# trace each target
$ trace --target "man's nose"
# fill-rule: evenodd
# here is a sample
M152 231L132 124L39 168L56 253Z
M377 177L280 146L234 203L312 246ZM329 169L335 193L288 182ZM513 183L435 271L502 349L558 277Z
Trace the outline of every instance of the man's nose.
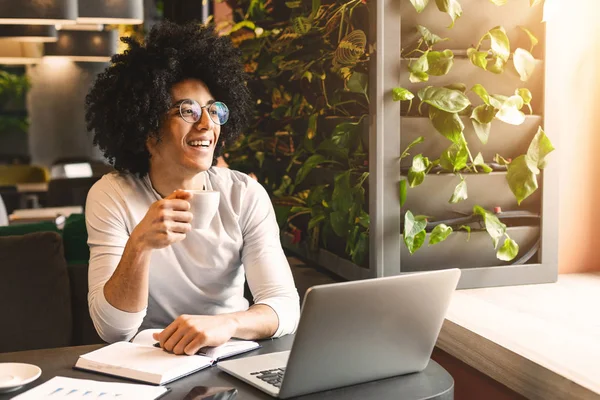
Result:
M195 124L196 128L199 129L204 129L211 130L213 127L214 123L211 119L208 112L208 108L207 107L203 107L202 109L201 107L201 114L199 119Z

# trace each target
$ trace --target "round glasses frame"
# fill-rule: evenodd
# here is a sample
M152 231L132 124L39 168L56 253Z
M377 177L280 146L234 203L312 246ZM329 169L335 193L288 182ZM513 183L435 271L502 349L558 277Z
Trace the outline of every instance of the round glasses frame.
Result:
M186 122L192 124L198 122L201 118L204 109L207 109L208 115L212 122L218 125L223 125L229 120L229 110L225 103L218 101L213 102L204 106L200 106L198 102L192 99L185 99L171 107L174 108L178 108L180 117ZM192 111L196 107L200 110L196 114ZM220 115L224 116L224 121L221 122ZM186 109L183 107L192 107L192 110Z

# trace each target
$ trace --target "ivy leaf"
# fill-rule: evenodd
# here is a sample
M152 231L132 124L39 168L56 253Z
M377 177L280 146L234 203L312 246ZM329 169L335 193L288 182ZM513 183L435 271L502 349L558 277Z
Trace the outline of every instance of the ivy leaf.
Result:
M494 248L497 248L498 242L501 237L506 233L506 225L501 222L496 215L490 212L479 206L475 205L473 209L474 214L479 215L483 218L486 230L492 239L493 240Z
M353 72L348 81L347 86L350 92L357 93L366 93L368 85L368 77L366 74L358 72Z
M511 261L517 256L519 251L519 247L517 243L509 237L507 237L503 244L497 252L497 258L503 261Z
M423 142L424 142L424 138L422 135L411 142L402 153L400 157L400 161L401 160L411 154L407 152L411 149L411 148Z
M498 154L496 154L494 158L494 160L497 164L506 166L510 164L510 161L507 160Z
M326 160L324 156L316 154L309 157L300 168L297 173L296 178L296 186L303 181L312 169L313 169L320 164L325 162Z
M487 144L491 127L491 123L497 112L497 111L494 107L484 104L482 104L474 108L470 117L475 131L478 137L483 144Z
M527 152L527 156L532 163L537 166L537 168L541 169L545 168L546 164L546 156L550 153L555 149L543 130L540 126L529 147Z
M490 97L486 89L480 84L475 84L471 89L471 91L477 95L483 100L486 105L490 105Z
M399 188L400 206L403 207L406 201L407 197L407 182L404 178L400 181Z
M490 0L492 3L498 6L501 6L506 4L507 0Z
M358 122L342 122L335 127L331 135L331 139L333 143L342 148L349 148L353 146L358 139L359 130L360 126Z
M428 74L435 76L442 76L447 74L450 70L453 64L454 53L450 50L444 50L443 52L435 51L430 51L427 55L428 62L429 66Z
M460 92L465 93L467 89L465 84L461 83L452 83L448 85L443 86L448 89L460 91Z
M435 129L445 137L454 143L457 143L461 141L463 136L462 134L464 130L464 125L457 113L451 113L437 109L432 106L429 110L429 117Z
M515 94L519 96L523 99L523 103L529 108L530 114L534 114L533 113L531 106L532 95L528 88L520 88L515 90Z
M429 0L410 0L415 9L418 13L421 13L425 8L428 4Z
M417 25L417 30L424 40L426 44L430 47L437 43L448 40L448 38L441 38L441 37L437 35L432 33L430 30L425 27L421 25Z
M529 37L531 44L530 53L533 52L533 49L538 43L539 42L535 35L528 29L524 27L520 26L519 26L527 35Z
M448 13L452 20L451 25L447 28L452 28L455 22L462 14L462 9L460 5L457 0L436 0L436 4L439 10L442 12Z
M502 58L498 56L494 56L492 59L492 63L488 64L487 70L493 73L498 74L502 74L504 70L505 64L506 66L506 61L502 59Z
M401 87L397 87L392 90L392 97L393 101L404 101L411 100L414 98L414 94L407 89Z
M480 168L484 173L489 173L493 171L493 169L486 164L485 163L483 157L481 153L478 153L478 154L473 161L473 165Z
M430 235L429 242L430 246L441 242L447 239L453 231L452 228L444 224L438 224L432 231Z
M454 204L456 204L468 198L467 185L465 178L461 178L461 180L457 185L455 188L454 192L449 201L449 203Z
M533 73L535 69L535 60L531 53L521 48L517 48L514 53L513 58L513 63L515 68L520 76L521 81L526 81L530 78Z
M490 96L489 97L489 104L498 110L502 108L503 104L509 99L509 97L503 95L495 94Z
M413 83L424 82L428 80L428 76L427 72L429 68L428 59L428 55L429 51L424 52L416 61L412 61L408 66L408 70L410 71L409 81Z
M528 162L527 155L521 155L513 160L507 165L508 170L506 178L510 188L516 198L519 205L525 199L537 190L538 186L536 175L540 172L534 162Z
M466 95L460 91L439 87L428 86L428 87L422 89L417 93L421 101L446 112L455 113L462 111L470 104L470 102Z
M487 34L490 39L490 43L491 49L493 54L497 56L505 62L509 59L510 53L510 43L508 37L504 28L500 26L496 26L490 30Z
M467 55L472 64L476 66L485 70L487 69L487 68L488 59L487 61L488 51L478 51L474 48L469 48L467 51Z
M425 241L426 235L425 229L427 224L426 218L423 216L414 216L410 210L405 213L404 224L404 230L403 237L405 244L409 250L410 254L414 254L414 252L420 248Z
M496 114L496 118L506 123L514 125L519 125L523 123L525 119L525 114L519 110L523 107L524 102L521 96L513 95L506 100Z
M421 153L413 158L412 165L408 173L408 181L410 188L415 187L421 184L424 180L427 170L431 163L427 157L423 157Z
M468 153L464 142L459 143L454 143L447 149L443 152L440 158L440 165L446 170L451 172L455 172L459 171L463 169L467 166L468 157Z

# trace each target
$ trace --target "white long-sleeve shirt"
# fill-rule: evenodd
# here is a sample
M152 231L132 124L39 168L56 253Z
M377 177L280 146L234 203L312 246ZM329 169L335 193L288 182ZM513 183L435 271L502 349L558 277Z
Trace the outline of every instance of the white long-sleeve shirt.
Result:
M147 309L133 313L118 310L105 299L103 287L118 265L131 232L144 217L151 204L162 198L153 188L147 175L141 179L131 174L109 173L98 181L89 192L85 210L90 252L88 301L91 318L101 338L108 342L131 339L140 329L165 327L181 314L212 315L246 310L250 306L243 294L246 278L256 304L268 304L276 313L280 322L274 338L295 332L299 317L299 298L288 263L281 246L278 226L268 194L260 184L243 173L223 168L212 167L204 173L207 189L220 191L220 203L217 212L208 229L190 231L184 240L162 249L152 250L149 272L149 296Z

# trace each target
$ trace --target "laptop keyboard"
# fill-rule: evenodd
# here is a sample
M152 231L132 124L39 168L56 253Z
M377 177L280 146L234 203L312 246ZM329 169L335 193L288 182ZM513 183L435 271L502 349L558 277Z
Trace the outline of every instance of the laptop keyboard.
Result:
M283 376L286 368L274 368L274 369L252 372L251 374L264 381L280 389Z

